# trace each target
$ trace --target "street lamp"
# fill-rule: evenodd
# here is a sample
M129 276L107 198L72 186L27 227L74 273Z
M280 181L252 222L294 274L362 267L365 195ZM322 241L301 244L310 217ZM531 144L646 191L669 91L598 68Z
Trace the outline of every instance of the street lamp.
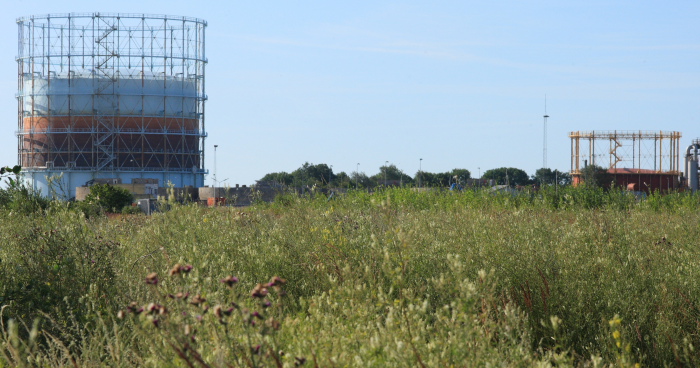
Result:
M359 167L360 163L357 163L356 170L356 189L359 189Z
M420 178L419 183L419 187L422 187L422 158L420 158L419 161L419 172Z
M390 162L386 161L385 162L384 174L385 178L384 177L385 184L384 182L386 188L387 185L387 175L388 163Z
M214 188L216 188L217 184L217 174L216 176L217 170L217 151L218 145L214 145L214 184Z
M330 165L329 178L328 183L328 187L330 190L331 185L332 175L332 171L333 165Z

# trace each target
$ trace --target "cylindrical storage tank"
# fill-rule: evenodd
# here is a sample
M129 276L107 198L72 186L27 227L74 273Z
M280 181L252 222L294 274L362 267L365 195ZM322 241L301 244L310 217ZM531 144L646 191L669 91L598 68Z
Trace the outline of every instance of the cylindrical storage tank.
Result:
M204 72L206 63L204 38L206 22L196 18L138 14L72 13L18 18L19 34L18 73L18 161L33 186L48 195L52 182L69 196L75 196L75 187L97 178L120 178L124 184L135 178L159 179L161 186L170 183L175 186L202 186L204 179L204 140L206 136L204 122Z

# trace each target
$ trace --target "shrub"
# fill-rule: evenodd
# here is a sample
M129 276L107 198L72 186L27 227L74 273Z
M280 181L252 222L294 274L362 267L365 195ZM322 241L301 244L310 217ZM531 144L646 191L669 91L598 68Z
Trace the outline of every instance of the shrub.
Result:
M86 202L98 205L104 209L105 211L114 213L119 212L126 206L130 205L133 201L133 197L128 190L107 184L96 184L91 187L90 192L85 199Z

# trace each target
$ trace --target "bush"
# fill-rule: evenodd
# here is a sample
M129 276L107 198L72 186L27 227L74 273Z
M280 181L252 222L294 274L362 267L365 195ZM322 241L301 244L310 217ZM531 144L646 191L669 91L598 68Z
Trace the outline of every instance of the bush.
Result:
M42 221L33 221L29 224L16 226L22 221L26 221L25 217L19 214L3 213L2 219L4 223L3 230L7 235L0 250L0 303L3 307L3 319L12 318L28 322L47 312L61 328L69 326L73 322L84 323L86 315L83 307L87 299L99 309L108 310L116 295L114 284L115 270L114 263L117 258L118 243L86 230L82 225L83 217L72 211L65 209L50 212Z
M112 186L108 184L96 184L91 187L90 192L85 199L85 202L99 205L101 207L107 212L116 213L121 211L126 206L130 205L133 201L133 197L128 190Z
M141 207L134 205L128 205L123 207L121 213L124 214L139 214L143 213Z

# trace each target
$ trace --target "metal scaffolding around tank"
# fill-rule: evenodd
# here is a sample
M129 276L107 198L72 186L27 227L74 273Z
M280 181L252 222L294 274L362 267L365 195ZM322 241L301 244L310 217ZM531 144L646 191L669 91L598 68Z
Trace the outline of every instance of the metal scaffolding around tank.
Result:
M205 21L196 18L143 14L69 13L18 18L18 162L36 189L48 194L49 183L59 178L60 184L74 195L74 187L96 178L118 178L124 180L139 178L157 178L164 184L202 186L204 179L205 100Z
M582 181L583 169L589 165L594 165L607 170L614 178L615 185L638 191L651 192L657 190L665 191L679 189L681 171L680 162L680 139L683 135L677 131L576 131L568 133L571 140L571 173L575 185Z

